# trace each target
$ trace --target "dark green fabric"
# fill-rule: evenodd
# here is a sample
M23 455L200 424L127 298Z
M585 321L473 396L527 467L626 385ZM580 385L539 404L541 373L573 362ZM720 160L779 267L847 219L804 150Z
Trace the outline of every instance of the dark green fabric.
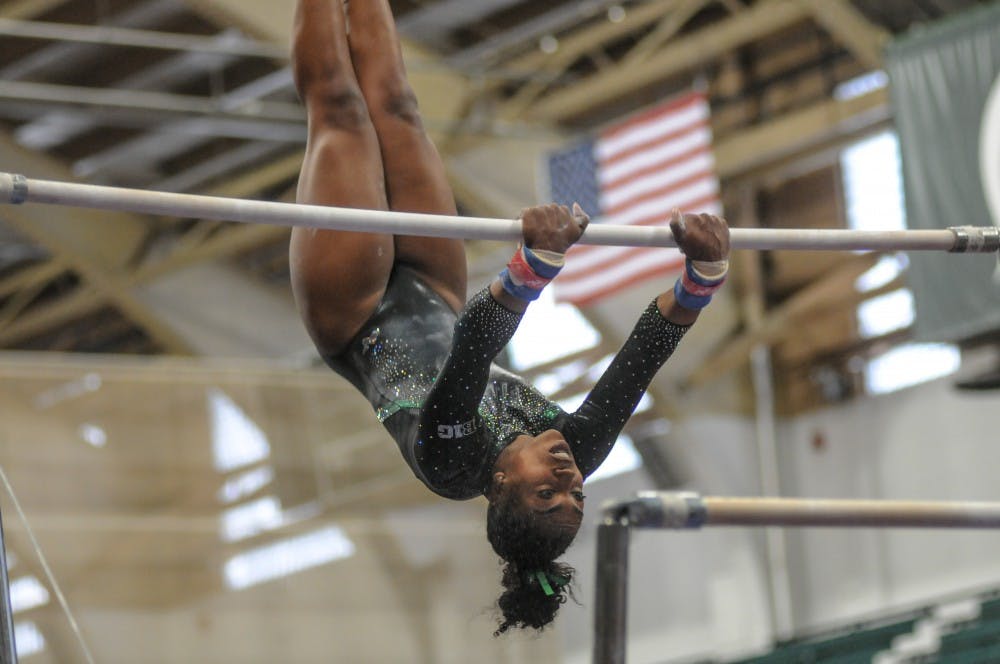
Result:
M984 183L980 175L980 149L1000 151L1000 145L980 146L984 107L994 86L1000 86L1000 2L913 31L888 46L886 61L894 114L900 141L908 223L911 229L933 229L964 225L984 226L1000 225L1000 218L992 219L984 192L985 185L1000 191L1000 182ZM959 341L1000 328L1000 285L993 280L997 264L996 255L957 255L935 252L911 252L910 284L915 294L917 310L916 337L929 341Z

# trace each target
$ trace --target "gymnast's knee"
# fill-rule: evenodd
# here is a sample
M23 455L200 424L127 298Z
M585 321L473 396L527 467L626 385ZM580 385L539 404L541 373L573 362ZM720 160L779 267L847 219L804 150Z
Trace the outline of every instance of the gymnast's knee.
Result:
M394 120L401 121L416 128L422 128L422 122L417 98L412 88L404 78L398 77L390 77L389 79L381 82L377 89L366 95L372 108Z
M316 129L330 128L345 131L358 131L369 128L371 122L366 102L359 88L352 84L334 84L323 84L312 91L306 101L311 125Z

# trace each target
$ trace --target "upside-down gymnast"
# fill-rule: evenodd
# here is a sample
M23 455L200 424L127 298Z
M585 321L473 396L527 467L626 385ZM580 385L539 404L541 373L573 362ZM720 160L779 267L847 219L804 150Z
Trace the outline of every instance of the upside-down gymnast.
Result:
M523 380L491 363L514 333L527 306L560 269L566 250L581 237L588 220L581 209L546 204L522 212L523 243L500 276L466 303L466 260L462 240L295 228L290 247L293 292L306 327L325 362L369 399L379 420L391 434L414 474L434 493L453 500L487 497L487 537L504 564L498 635L513 627L544 628L566 599L574 569L556 560L574 539L583 518L583 480L602 463L654 375L725 278L730 237L724 220L711 215L672 214L671 226L688 266L674 288L658 296L643 313L627 341L577 412L566 413ZM296 196L300 203L455 215L456 208L441 158L425 133L406 76L391 11L385 0L298 0L292 49L295 83L308 114L308 141Z

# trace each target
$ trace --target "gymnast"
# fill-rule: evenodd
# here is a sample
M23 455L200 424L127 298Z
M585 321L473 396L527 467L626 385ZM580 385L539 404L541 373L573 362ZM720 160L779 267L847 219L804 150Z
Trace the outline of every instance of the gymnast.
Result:
M292 288L304 323L324 361L366 396L417 478L438 495L459 501L484 495L487 500L487 537L504 564L498 635L513 627L540 629L550 623L569 592L574 569L558 561L580 528L584 506L583 481L602 463L654 375L725 279L730 233L722 218L673 212L670 224L688 266L674 288L658 296L645 310L625 344L577 412L566 413L522 379L492 363L510 339L528 305L563 266L565 251L582 236L589 219L581 209L549 204L528 208L522 212L523 243L500 276L466 303L466 262L462 240L295 228L290 242ZM391 11L386 0L298 0L292 46L295 83L308 115L308 140L296 195L299 203L454 215L457 211L440 156L423 129L413 93L407 81Z

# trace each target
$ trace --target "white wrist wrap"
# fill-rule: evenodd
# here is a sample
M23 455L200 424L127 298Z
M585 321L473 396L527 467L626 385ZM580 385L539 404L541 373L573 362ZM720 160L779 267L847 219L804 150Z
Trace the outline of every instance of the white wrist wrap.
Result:
M703 261L691 260L691 267L696 275L708 281L719 281L728 274L729 260L711 261Z

